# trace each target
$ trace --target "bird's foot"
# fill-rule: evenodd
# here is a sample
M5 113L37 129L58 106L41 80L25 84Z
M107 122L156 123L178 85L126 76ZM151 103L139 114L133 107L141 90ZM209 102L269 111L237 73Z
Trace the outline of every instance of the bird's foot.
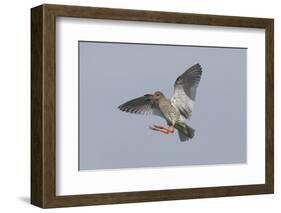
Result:
M161 132L165 134L167 134L174 133L174 129L172 128L171 130L168 126L168 128L161 126L157 125L153 125L153 127L150 126L149 128L152 130Z

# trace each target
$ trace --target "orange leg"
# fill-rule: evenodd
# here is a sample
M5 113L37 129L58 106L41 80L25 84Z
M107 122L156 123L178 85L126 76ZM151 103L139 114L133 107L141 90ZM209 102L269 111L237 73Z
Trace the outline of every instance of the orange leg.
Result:
M172 127L172 129L157 125L152 125L154 126L149 128L152 130L161 132L165 134L174 133L174 129Z
M153 128L163 129L169 132L170 133L174 133L174 129L173 126L171 130L168 126L168 128L162 126L156 125L152 125L155 127Z

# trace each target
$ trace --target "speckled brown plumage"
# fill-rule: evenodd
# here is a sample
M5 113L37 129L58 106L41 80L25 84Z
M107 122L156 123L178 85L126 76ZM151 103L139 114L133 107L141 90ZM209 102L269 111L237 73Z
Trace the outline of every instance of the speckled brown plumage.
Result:
M118 107L121 111L132 113L143 114L152 114L160 116L166 120L169 127L170 128L166 128L158 125L154 125L151 129L157 131L167 134L174 132L174 128L178 129L180 140L182 141L186 141L194 137L194 130L185 123L185 119L190 119L193 109L196 94L196 90L200 81L202 73L202 69L199 64L195 64L178 77L174 85L174 95L170 99L165 97L165 96L161 91L157 91L153 94L147 94L129 101L123 104Z

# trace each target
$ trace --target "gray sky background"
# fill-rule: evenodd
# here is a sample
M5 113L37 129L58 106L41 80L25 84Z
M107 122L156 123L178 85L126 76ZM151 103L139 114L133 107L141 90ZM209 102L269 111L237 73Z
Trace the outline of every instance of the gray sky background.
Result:
M79 170L132 168L174 166L219 164L246 163L246 58L247 50L235 48L217 48L184 46L150 45L112 43L91 42L79 42L80 78L79 145ZM163 91L166 96L171 97L173 93L173 85L177 77L195 63L200 63L203 70L202 77L197 92L193 115L187 123L196 130L194 139L181 144L177 134L165 135L148 129L151 124L158 124L167 125L164 120L156 116L147 116L120 112L117 107L121 104L132 99L157 90Z

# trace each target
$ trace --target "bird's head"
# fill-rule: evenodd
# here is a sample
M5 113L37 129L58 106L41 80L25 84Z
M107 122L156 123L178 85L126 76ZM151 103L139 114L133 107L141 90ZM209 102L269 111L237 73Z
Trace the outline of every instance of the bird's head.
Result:
M158 100L164 97L165 97L163 93L159 91L156 91L153 95L153 99L156 100Z

